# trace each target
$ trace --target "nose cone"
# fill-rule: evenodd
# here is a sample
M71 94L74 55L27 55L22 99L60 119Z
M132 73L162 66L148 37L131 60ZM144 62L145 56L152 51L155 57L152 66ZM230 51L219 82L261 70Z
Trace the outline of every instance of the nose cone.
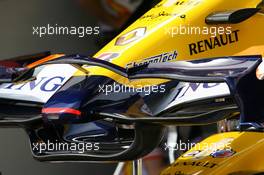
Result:
M74 76L58 91L52 96L44 106L42 110L42 114L44 121L52 121L62 123L81 123L89 120L89 115L91 111L84 110L82 106L89 100L94 98L99 92L99 87L108 82L112 80L108 78L100 76L82 76L74 77Z

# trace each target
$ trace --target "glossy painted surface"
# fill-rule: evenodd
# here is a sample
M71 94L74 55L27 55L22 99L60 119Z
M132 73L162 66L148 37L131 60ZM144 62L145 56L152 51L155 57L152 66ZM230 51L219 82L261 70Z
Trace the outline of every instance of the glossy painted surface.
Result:
M263 15L259 13L245 21L238 24L218 25L209 25L205 24L205 18L213 12L232 9L249 8L255 8L260 2L260 0L248 1L244 0L240 1L232 0L216 0L212 1L208 0L188 0L180 1L183 3L177 3L178 1L164 0L158 5L152 9L134 23L96 54L95 57L99 57L103 54L108 53L117 53L120 55L111 59L112 62L123 67L134 62L139 63L146 59L166 53L169 55L175 51L177 54L176 58L170 61L181 60L189 60L212 57L240 55L262 54L264 49L257 49L259 48L264 48L263 41L264 34L261 29L264 24ZM212 49L205 49L205 43L201 42L205 40L209 41L215 39L208 35L180 35L180 34L172 36L168 34L168 31L179 26L202 27L232 27L233 33L226 37L232 40L227 45L216 46ZM141 28L146 28L145 36L139 37L136 40L125 45L116 45L116 41L120 40L121 37L132 31L140 29ZM190 54L190 44L194 43L202 45L202 50L197 54ZM88 71L92 74L109 75L112 73L103 69L92 68ZM224 36L217 35L216 37L219 41ZM114 75L110 77L116 79Z
M226 133L212 135L196 145L195 147L184 154L180 157L169 167L160 174L163 175L219 175L226 175L230 174L243 175L250 175L259 173L264 172L264 168L263 163L264 159L263 155L264 143L264 133L260 132L228 132Z
M190 60L225 56L244 55L263 55L264 51L263 36L264 17L262 13L258 13L243 22L236 24L206 25L205 18L213 12L246 8L256 8L261 1L257 0L247 1L249 0L184 0L180 2L176 0L163 0L157 5L119 35L94 56L95 58L104 59L117 65L124 68L136 66L147 63L166 62L170 62L178 60ZM57 93L49 99L45 101L49 100L45 107L50 109L44 109L44 119L47 111L51 118L56 120L62 118L63 121L68 118L72 119L74 117L78 121L79 114L86 111L86 119L90 120L90 112L94 110L102 111L110 113L116 112L129 114L134 117L141 115L147 116L161 114L160 106L169 108L168 101L171 102L180 94L175 94L175 90L187 88L181 95L187 95L184 102L190 100L190 97L195 97L193 93L184 93L191 88L195 90L202 87L198 94L206 94L208 91L208 84L201 85L185 83L181 84L178 81L172 82L155 78L135 80L130 80L108 69L95 66L85 66L81 67L87 71L79 70L74 72L63 86L55 82L53 85ZM96 92L100 85L112 84L114 83L130 87L137 85L145 86L150 85L169 85L167 89L168 96L151 96L156 98L149 98L145 93L129 93L120 95L112 94L109 96ZM176 34L172 36L172 32L176 28L181 26L200 27L231 27L231 33L227 34L217 35L213 38L211 34L205 34L201 35L195 34L186 35ZM241 150L249 146L248 141L250 133L244 133L243 137L235 133L230 135L237 138L239 144L245 143L245 147L241 147ZM216 167L215 163L203 164L203 162L198 164L193 170L188 167L188 170L194 172L198 169L207 173L211 173L211 169L201 170L199 169L201 165L206 168L211 166L212 168ZM21 86L14 89L19 90L26 85L29 90L36 88L39 84L34 81L30 80L30 82L22 82ZM30 68L47 61L55 59L61 55L53 55L33 64L29 65ZM112 127L100 125L102 133L107 130L111 136ZM63 128L60 138L66 139L63 137L68 126L63 123L58 126ZM252 144L256 143L258 139L262 138L262 134L254 134L252 140ZM217 89L217 92L222 92L222 95L231 95L224 88ZM232 155L232 152L225 151L213 154L216 155ZM96 130L96 135L98 130L88 126L86 131L92 133ZM247 99L249 103L249 112L255 99ZM150 109L143 105L148 101L152 104ZM254 113L252 120L259 119L258 113ZM206 143L217 141L222 138L213 138L215 139L206 141ZM31 131L32 136L35 140L35 131ZM74 155L70 155L69 159L73 159ZM60 112L54 114L50 111L55 111ZM223 137L230 136L227 132ZM44 88L44 90L49 91L54 88L48 89ZM259 109L262 105L255 105ZM243 117L253 113L246 113ZM81 135L83 131L77 131ZM86 159L84 155L79 157ZM170 170L175 171L174 166ZM85 81L78 81L81 79L85 79ZM254 98L258 95L254 93ZM89 126L94 126L94 122ZM87 159L92 160L92 156ZM243 82L247 84L248 80ZM256 92L261 90L262 86ZM63 156L58 159L62 160ZM74 128L74 125L69 126Z

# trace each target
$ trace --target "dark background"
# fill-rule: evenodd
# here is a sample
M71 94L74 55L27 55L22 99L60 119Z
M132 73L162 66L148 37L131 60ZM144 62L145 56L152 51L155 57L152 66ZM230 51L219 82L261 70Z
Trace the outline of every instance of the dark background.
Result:
M94 44L95 37L101 37L97 35L86 36L83 39L76 36L60 35L47 36L40 38L36 35L32 35L33 31L32 26L47 26L47 24L63 26L97 26L95 17L88 15L84 9L80 7L76 0L24 0L20 1L16 0L0 0L0 58L5 58L48 50L61 53L75 53L90 54L94 53L97 49Z
M94 45L95 36L80 38L76 36L52 36L41 38L32 35L33 30L31 26L41 26L49 24L65 26L97 26L96 21L93 16L88 16L84 10L80 8L77 2L73 0L25 0L21 1L17 0L0 0L0 59L8 58L23 55L49 50L55 53L79 53L89 55L95 53L98 48ZM34 160L31 156L30 149L27 137L25 133L22 129L0 129L0 170L3 175L57 175L61 174L66 175L112 175L115 167L116 166L109 164L74 163L65 163L57 164L41 163Z

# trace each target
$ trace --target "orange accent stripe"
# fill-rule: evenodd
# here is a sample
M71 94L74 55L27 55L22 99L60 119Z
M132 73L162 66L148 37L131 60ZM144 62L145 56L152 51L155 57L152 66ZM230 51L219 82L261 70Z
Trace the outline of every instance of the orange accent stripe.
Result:
M70 108L43 108L42 111L42 113L50 114L57 113L67 113L76 115L80 116L81 114L82 113L78 110L77 110Z
M65 56L64 54L53 54L55 55L51 55L42 59L39 60L31 64L27 65L27 68L32 68L44 63L48 61L53 60L60 57Z

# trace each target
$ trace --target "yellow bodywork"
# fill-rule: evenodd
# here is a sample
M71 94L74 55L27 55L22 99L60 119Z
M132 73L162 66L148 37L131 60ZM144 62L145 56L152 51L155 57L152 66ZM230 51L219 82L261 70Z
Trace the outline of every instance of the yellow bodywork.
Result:
M226 11L247 8L255 8L263 1L259 0L163 0L159 4L144 15L114 39L96 54L93 56L100 59L102 55L115 53L117 55L109 60L113 63L123 67L131 66L134 63L138 64L145 61L150 58L165 54L171 54L176 52L176 58L169 61L199 59L223 56L254 55L264 55L264 14L260 12L240 23L236 24L206 25L205 18L213 12ZM162 175L224 175L228 174L233 175L254 174L260 172L264 172L264 157L263 153L264 147L264 133L250 132L232 132L214 135L206 139L200 143L201 147L192 149L182 156L171 166L162 173ZM128 85L135 84L149 85L162 83L164 80L151 79L145 80L138 80L130 81L106 69L95 67L88 67L89 75L101 75L109 77L120 83ZM205 27L222 27L231 29L232 33L223 35L217 34L214 38L211 34L173 34L172 32L181 26L196 27L201 29ZM227 143L230 147L234 154L224 158L214 158L210 155L218 149L226 149L226 147L220 144L222 142ZM185 155L194 151L201 151L200 156L193 157L189 157ZM216 39L220 40L223 38L229 39L225 45L217 43ZM215 43L212 49L205 46L206 41ZM191 52L190 45L201 48L196 52ZM216 144L215 150L204 145ZM82 75L82 71L75 74Z
M110 61L120 66L125 67L130 63L135 62L139 63L147 59L161 54L168 53L177 52L177 57L171 61L182 60L189 60L213 57L224 56L262 54L264 53L264 41L263 43L264 34L263 30L264 24L264 14L258 13L248 19L247 20L237 24L215 25L207 25L205 22L205 18L210 14L214 12L232 10L244 8L256 8L259 3L260 5L261 0L188 0L163 0L120 34L96 54L93 56L99 58L101 55L115 53L119 55L110 60ZM204 43L198 54L190 53L190 44L196 44L211 40L214 42L214 37L210 34L182 34L172 35L172 31L173 31L181 26L190 27L198 27L201 29L205 27L222 27L231 29L232 33L230 35L221 37L228 38L227 44L220 46L216 44L213 49L206 49ZM101 75L110 77L121 83L128 84L130 83L123 78L106 69L95 67L89 67L89 71L91 75ZM215 38L222 39L219 34ZM156 81L148 81L148 83L154 83ZM145 28L145 33L141 32ZM76 75L82 74L80 71ZM141 31L137 33L132 31Z
M144 15L114 39L96 54L93 56L100 59L105 54L114 54L118 55L108 60L113 63L123 67L130 67L134 64L139 64L151 58L166 54L171 55L171 61L182 60L189 60L223 56L254 55L264 55L264 14L260 12L240 23L236 24L206 25L205 18L213 12L226 11L247 8L255 8L263 1L259 0L163 0L159 4ZM264 157L263 153L264 147L264 134L255 132L231 132L214 135L198 144L204 147L196 147L187 152L187 154L193 151L201 151L200 156L193 157L183 156L178 159L174 164L163 172L162 175L187 175L191 174L196 175L219 175L234 174L232 175L254 174L260 172L264 172ZM128 85L135 84L149 85L162 83L164 80L153 79L128 81L127 79L105 69L96 67L88 67L89 75L101 75L109 77L120 83ZM219 27L231 29L232 34L217 34L214 38L211 33L205 34L177 34L171 33L181 26L202 28ZM218 143L228 143L234 154L224 158L215 158L210 155L217 150L226 149L226 147ZM216 39L220 40L227 37L226 45L217 43ZM203 145L217 144L214 151ZM214 45L212 49L206 47L205 42L213 42ZM190 49L190 45L196 45L196 52ZM75 76L83 74L80 70ZM174 59L172 53L177 53Z
M203 141L199 143L183 155L175 162L168 168L161 173L161 175L230 175L251 175L259 173L264 171L264 164L263 166L264 158L263 154L264 146L264 134L256 132L228 132L226 133L217 134L207 138ZM215 151L220 150L225 150L225 149L230 151L234 154L226 155L226 157L213 157Z
M201 59L206 58L224 56L251 55L264 54L264 14L261 12L257 13L248 19L238 24L230 24L206 25L205 18L213 12L226 11L247 8L255 8L263 1L259 0L162 0L161 2L140 18L93 56L99 59L107 59L113 63L123 67L129 67L155 58L164 57L169 61ZM264 133L250 132L232 132L214 135L199 143L200 148L195 147L181 157L170 167L163 172L162 175L187 175L191 174L196 175L209 175L236 174L240 175L247 174L253 174L259 172L264 172ZM131 81L106 69L94 66L85 67L89 75L100 75L112 78L114 80L127 86L135 84L149 85L161 83L168 80L147 79L145 80L135 80ZM217 34L214 38L211 33L205 34L177 34L173 33L179 26L204 28L217 27L222 27L231 29L232 33L223 35ZM213 158L211 154L217 150L211 149L204 145L216 144L216 149L226 149L226 147L220 144L223 142L229 144L234 154L224 158ZM77 71L74 76L79 76L86 75L84 71ZM188 156L189 153L195 151L199 152L199 156ZM213 46L210 49L206 43L211 42ZM223 43L218 43L222 38L226 39ZM191 46L197 50L190 49Z

